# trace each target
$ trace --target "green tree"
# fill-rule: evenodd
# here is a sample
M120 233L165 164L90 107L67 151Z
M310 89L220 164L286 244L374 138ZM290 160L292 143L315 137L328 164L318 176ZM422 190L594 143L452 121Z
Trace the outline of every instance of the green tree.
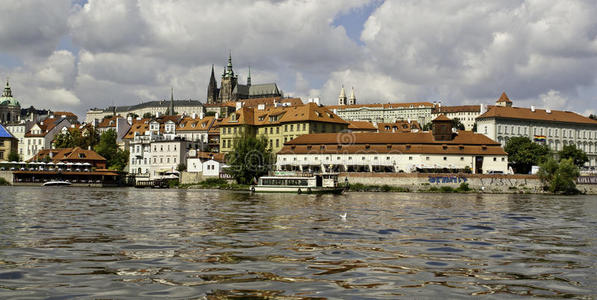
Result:
M176 168L176 169L178 172L182 172L186 171L187 168L185 164L181 162L181 163L178 164Z
M75 128L64 133L60 133L54 138L53 143L55 148L69 148L80 147L86 150L89 146L94 147L98 143L99 137L97 132L94 127L87 127L84 133L77 128Z
M589 116L590 119L597 120L597 115L591 114Z
M587 154L582 150L577 148L575 145L571 144L569 145L565 145L562 150L558 152L560 159L572 159L575 165L579 167L582 167L585 163L589 161Z
M250 184L254 182L254 180L267 173L270 169L270 164L272 160L272 154L270 149L268 149L268 142L265 136L255 137L245 133L235 139L232 151L227 154L226 159L227 163L230 167L226 171L241 184Z
M530 172L532 165L538 165L544 162L550 152L549 148L545 145L534 143L527 137L513 137L508 140L504 149L508 154L508 159L510 164L515 172L516 173L528 174Z
M20 161L20 155L16 152L10 152L8 156L8 161Z
M139 115L135 113L128 113L126 116L128 117L126 118L131 117L133 119L135 119L139 117Z
M460 120L459 118L455 118L453 119L452 120L452 124L453 128L455 128L459 130L465 130L465 126L464 125Z
M129 151L123 150L119 148L116 142L117 133L112 129L111 129L101 134L99 142L95 147L95 151L102 156L106 158L108 167L110 169L121 171L125 168L128 162L129 156Z
M550 157L541 165L538 175L544 185L544 188L552 193L575 194L579 193L575 183L576 178L580 175L579 169L571 158L566 159L562 159L559 163L554 159Z
M432 130L432 122L427 122L429 123L424 124L422 130L424 131L428 131Z
M145 118L151 118L154 116L149 112L145 112L147 113L144 113L142 117Z

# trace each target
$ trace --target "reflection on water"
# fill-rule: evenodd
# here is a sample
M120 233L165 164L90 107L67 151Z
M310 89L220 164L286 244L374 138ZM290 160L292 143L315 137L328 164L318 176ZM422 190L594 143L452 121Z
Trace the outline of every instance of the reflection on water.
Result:
M526 296L591 298L597 291L596 241L597 199L589 196L567 197L515 195L485 195L353 193L345 195L251 195L243 193L212 191L3 187L0 194L0 298L38 298L43 297L74 298L176 298L205 297L209 299L239 298L243 297L305 299L345 298L460 297L487 295L497 298Z

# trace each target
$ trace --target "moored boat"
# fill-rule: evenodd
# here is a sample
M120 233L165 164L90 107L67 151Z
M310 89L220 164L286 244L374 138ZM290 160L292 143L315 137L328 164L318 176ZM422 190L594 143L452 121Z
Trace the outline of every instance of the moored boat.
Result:
M324 193L329 193L340 194L344 191L344 187L338 184L338 173L306 173L284 172L279 172L271 176L263 176L258 179L258 184L251 187L251 191L256 192L289 193L307 194Z
M72 184L69 181L55 180L51 181L48 181L44 183L43 182L43 186L69 186Z

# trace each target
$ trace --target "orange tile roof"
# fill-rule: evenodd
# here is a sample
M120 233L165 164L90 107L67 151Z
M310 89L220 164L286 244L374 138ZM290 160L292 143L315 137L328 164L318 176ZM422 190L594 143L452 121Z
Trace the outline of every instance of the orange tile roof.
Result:
M451 121L453 120L447 117L443 114L441 114L432 121Z
M433 113L446 113L465 112L480 112L482 106L478 105L460 105L458 106L437 106L433 109Z
M534 120L555 122L572 123L593 125L597 125L597 121L570 111L565 111L553 110L549 113L544 109L537 109L533 112L530 108L491 106L488 111L476 118L479 119L496 118L513 119L519 119Z
M309 103L298 106L280 107L268 107L262 110L255 108L244 107L238 110L222 121L222 126L229 125L267 125L305 121L314 121L330 123L344 124L348 125L349 123L345 121L325 107L312 103ZM270 120L270 116L275 118ZM234 118L236 114L236 121Z
M225 155L224 153L206 152L200 152L198 151L196 155L193 157L192 158L208 159L212 159L219 162L225 162Z
M219 119L215 119L209 131L209 135L220 135L219 128L223 120L223 118L217 118Z
M500 97L497 101L498 103L501 102L512 103L512 102L508 97L505 92L503 92Z
M139 120L137 119L133 120L133 122L129 130L122 139L133 139L135 135L135 133L138 133L138 135L144 135L147 130L148 132L149 128L149 123L151 119L147 118L144 118Z
M351 130L356 130L373 131L377 131L377 127L371 122L365 121L348 121L349 123L348 129Z
M375 104L365 104L343 105L331 105L326 107L331 110L336 109L359 108L385 108L383 109L396 108L405 107L407 108L412 106L416 108L420 106L428 107L430 108L434 106L434 104L429 102L409 102L407 103L397 103Z
M63 118L46 118L46 119L42 121L37 123L41 130L41 134L32 134L31 131L27 132L24 137L43 137L51 130L63 120Z
M176 131L209 131L215 119L215 116L208 116L201 119L197 118L193 118L188 116L180 120L177 127L176 126Z
M51 160L55 163L63 161L82 161L80 162L89 161L106 161L106 159L93 150L89 150L83 149L79 147L69 148L45 149L41 150L34 156L29 160L30 162L35 161L40 161L52 154Z
M498 143L481 134L474 133L470 131L459 131L452 141L435 141L431 132L403 133L328 133L303 135L285 143L283 149L277 154L302 154L315 153L322 154L397 153L458 154L507 155ZM350 141L346 144L342 144L343 141Z
M95 127L101 128L105 128L116 127L116 125L117 119L122 118L120 115L115 115L117 116L112 116L105 118L103 118L99 124Z
M420 124L417 121L411 120L409 124L409 122L405 120L397 120L396 122L392 123L377 123L377 131L380 132L410 132L414 129L416 129L420 130L421 128Z

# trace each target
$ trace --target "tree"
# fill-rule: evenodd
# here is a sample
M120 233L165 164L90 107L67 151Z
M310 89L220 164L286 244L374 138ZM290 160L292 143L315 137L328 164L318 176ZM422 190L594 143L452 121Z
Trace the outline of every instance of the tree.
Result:
M272 154L270 149L268 149L268 142L265 136L255 137L244 133L239 137L235 138L232 151L227 154L226 159L227 163L230 167L226 171L241 184L250 184L254 182L254 180L267 173L270 169L270 164L272 160Z
M429 123L424 124L422 130L424 131L428 131L432 130L432 122L427 122Z
M53 143L55 148L69 148L80 147L86 149L90 147L94 147L99 141L99 136L97 132L94 127L87 127L84 133L77 128L59 134L54 138Z
M597 115L591 114L589 116L590 119L597 120Z
M178 172L182 172L186 171L187 168L185 164L181 162L181 163L178 164L176 168L176 169Z
M135 119L139 117L139 115L135 113L131 113L133 112L129 113L126 115L128 119L128 117L131 117L133 119Z
M20 155L16 152L10 152L8 156L8 161L20 161Z
M544 188L552 193L575 194L580 193L576 187L575 180L580 174L579 169L571 158L566 159L562 159L559 163L554 159L550 157L541 165L539 170L538 175L544 186Z
M515 173L529 174L530 170L533 165L538 165L544 162L550 152L549 148L545 145L534 143L527 137L513 137L508 140L504 149L508 154L508 159Z
M147 112L143 114L143 118L151 118L154 116L149 112Z
M460 120L459 118L455 118L453 119L452 120L452 124L453 128L455 128L459 130L465 130L465 126L464 125Z
M587 154L582 150L577 148L575 145L571 144L569 145L565 145L562 150L558 152L560 159L572 159L575 165L579 167L582 167L585 163L589 161Z
M108 167L110 169L121 171L125 168L128 162L129 156L129 151L120 149L119 148L116 142L117 135L115 130L111 129L101 134L99 142L95 147L95 151L102 156L106 158Z

